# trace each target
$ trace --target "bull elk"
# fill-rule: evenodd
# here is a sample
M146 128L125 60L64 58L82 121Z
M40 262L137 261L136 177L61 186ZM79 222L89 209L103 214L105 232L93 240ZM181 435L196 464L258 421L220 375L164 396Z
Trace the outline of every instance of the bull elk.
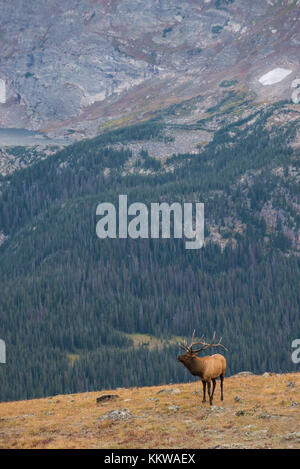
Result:
M215 354L211 356L198 357L197 354L202 351L215 347L221 347L227 350L221 343L222 337L217 344L215 341L215 332L211 342L207 343L203 341L204 337L203 335L198 342L193 342L195 332L194 330L191 343L188 347L186 343L178 345L187 353L178 356L178 360L188 369L193 376L197 376L202 380L203 388L203 402L206 402L206 383L207 385L210 404L211 406L213 403L213 398L216 385L216 379L220 376L221 384L221 401L223 401L223 382L225 377L226 365L226 360L224 356L220 354ZM192 348L197 345L201 345L201 347L195 350ZM211 383L213 384L211 392Z

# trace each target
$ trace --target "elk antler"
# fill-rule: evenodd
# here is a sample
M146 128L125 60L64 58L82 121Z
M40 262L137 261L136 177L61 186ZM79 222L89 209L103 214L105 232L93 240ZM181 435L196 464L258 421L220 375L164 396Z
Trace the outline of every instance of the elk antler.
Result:
M193 342L195 333L195 329L193 332L191 344L188 346L186 341L185 339L183 344L179 344L180 347L187 352L191 352L192 350L193 344L194 346ZM201 340L202 340L204 336L202 336Z
M191 344L188 347L186 341L184 341L184 344L179 344L180 347L187 352L198 353L209 348L220 346L226 350L228 349L222 344L221 345L222 336L220 339L218 343L216 344L214 343L216 334L215 331L211 342L207 343L203 341L204 335L196 342L194 342L195 330L193 332ZM199 349L193 351L193 347L197 345L201 345L204 346Z
M226 347L222 344L221 345L222 336L217 344L216 342L215 344L215 338L216 334L215 331L212 339L210 343L207 343L202 340L203 339L203 335L200 340L200 341L197 342L192 344L192 346L199 345L200 345L204 346L199 349L193 351L193 353L197 353L201 351L205 350L209 348L216 347L218 346L221 347L227 351L228 351Z
M190 351L188 346L187 345L186 341L185 339L183 344L179 344L179 347L183 349L184 351L188 352Z
M195 330L193 331L192 340L190 346L188 347L189 351L192 351L192 347L195 345L202 344L202 341L204 337L204 334L199 340L199 341L194 343L193 341L194 341Z

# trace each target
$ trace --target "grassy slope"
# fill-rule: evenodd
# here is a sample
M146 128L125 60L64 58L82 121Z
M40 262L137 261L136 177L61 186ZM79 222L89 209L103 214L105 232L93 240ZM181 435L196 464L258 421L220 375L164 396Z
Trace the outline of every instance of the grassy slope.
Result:
M300 433L298 438L292 433L300 431L300 373L264 376L232 377L225 380L225 399L222 404L219 398L219 382L216 389L214 407L201 403L201 386L200 382L175 385L180 393L169 393L175 386L118 389L113 393L119 395L119 399L102 404L96 404L96 398L106 392L63 395L36 400L5 403L0 403L0 448L175 448L300 448ZM119 421L99 420L100 417L112 410L128 408L136 418ZM179 410L169 409L170 406L179 406Z

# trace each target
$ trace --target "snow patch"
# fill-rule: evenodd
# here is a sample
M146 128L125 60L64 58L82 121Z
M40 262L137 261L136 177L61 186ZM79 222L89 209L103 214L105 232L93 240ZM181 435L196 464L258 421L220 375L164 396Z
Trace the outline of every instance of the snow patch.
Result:
M292 81L291 87L293 90L291 98L293 103L295 104L299 104L300 102L300 79L298 78Z
M272 85L280 82L293 72L290 69L276 68L266 74L262 76L259 80L260 83L264 86L268 85Z
M224 28L224 29L229 31L233 33L239 33L241 31L242 27L240 24L236 23L231 20Z
M175 16L175 20L176 20L181 23L183 19L183 17L179 14Z
M295 104L299 104L300 102L300 89L297 89L293 91L292 96L291 98L293 103Z
M297 79L293 80L292 85L291 83L291 88L298 88L300 85L300 79Z

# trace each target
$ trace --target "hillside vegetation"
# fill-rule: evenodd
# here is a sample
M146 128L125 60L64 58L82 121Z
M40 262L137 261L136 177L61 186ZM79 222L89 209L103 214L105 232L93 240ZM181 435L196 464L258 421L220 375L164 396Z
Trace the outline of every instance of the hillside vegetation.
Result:
M190 378L175 360L178 350L176 337L189 337L193 329L209 338L216 331L230 351L229 375L246 368L256 373L297 371L291 360L291 344L300 328L299 195L299 155L298 140L299 114L281 102L262 109L215 131L212 140L195 154L177 154L158 162L144 150L135 155L129 145L163 142L167 137L165 121L154 119L138 125L104 133L96 138L75 144L32 166L0 179L0 231L5 235L0 250L0 335L7 343L7 365L0 367L0 400L12 400L119 387L155 385L171 382L182 382ZM96 235L96 207L99 202L117 202L119 194L127 194L129 203L141 201L148 205L153 202L205 202L206 247L198 251L186 251L183 240L98 239ZM137 345L133 338L137 333L159 338L159 346Z
M37 400L6 403L0 403L0 448L105 448L109 449L142 448L180 448L184 449L209 448L252 448L300 448L300 378L299 374L233 377L225 380L225 400L221 403L219 399L219 381L216 389L214 407L201 403L202 396L200 392L202 386L200 382L154 387L118 389L112 393L116 399L96 404L96 398L107 395L107 391L70 395L60 395Z

